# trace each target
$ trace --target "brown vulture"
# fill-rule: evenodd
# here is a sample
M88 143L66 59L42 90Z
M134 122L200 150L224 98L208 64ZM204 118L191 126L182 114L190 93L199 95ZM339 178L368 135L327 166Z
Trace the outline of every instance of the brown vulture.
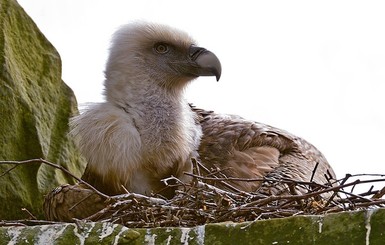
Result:
M301 181L311 181L326 183L325 172L334 177L334 173L324 156L314 146L302 139L282 130L235 116L217 114L192 107L184 99L184 90L191 81L200 76L215 76L218 81L221 75L221 64L215 54L204 48L198 46L194 40L184 32L164 25L142 22L137 22L123 26L114 34L105 72L105 102L94 104L71 121L72 133L78 140L78 145L88 164L82 179L108 195L122 194L127 191L147 195L160 191L165 188L162 180L173 175L183 181L190 180L184 172L192 172L192 158L198 159L205 166L210 169L220 169L227 177L250 178L270 177L275 179L286 178ZM240 190L248 192L261 192L279 195L288 192L285 185L239 181L234 180L231 184ZM50 213L55 212L55 207L66 200L65 194L70 192L68 188L63 193L56 192L49 194ZM173 191L165 191L160 193L169 198L173 196ZM65 219L51 214L50 219Z

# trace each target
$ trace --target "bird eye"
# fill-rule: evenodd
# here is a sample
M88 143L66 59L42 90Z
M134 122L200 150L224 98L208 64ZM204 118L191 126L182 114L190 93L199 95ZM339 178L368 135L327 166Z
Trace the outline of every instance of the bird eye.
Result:
M160 54L164 54L168 52L169 50L169 48L167 44L162 43L158 43L154 45L154 48L156 52Z

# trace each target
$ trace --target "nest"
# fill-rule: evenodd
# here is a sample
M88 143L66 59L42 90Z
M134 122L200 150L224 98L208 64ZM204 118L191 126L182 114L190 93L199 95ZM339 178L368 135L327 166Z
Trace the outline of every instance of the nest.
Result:
M190 174L194 180L186 185L173 177L163 180L166 184L171 182L170 188L177 188L175 197L170 200L165 199L156 195L149 197L131 193L107 198L107 207L87 218L94 221L102 221L116 223L135 228L142 227L146 228L175 226L186 227L229 221L238 222L287 217L299 215L321 214L352 210L385 207L385 199L381 199L385 193L385 187L380 190L376 190L372 187L364 193L358 194L353 193L354 189L359 185L384 181L384 175L359 175L373 178L368 180L353 179L358 175L346 175L343 179L331 181L326 185L321 185L311 181L303 182L287 179L235 179L239 181L259 181L263 183L286 185L289 195L273 195L258 193L248 193L237 190L226 182L230 180L234 181L234 178L226 178L219 173L210 171L195 161L195 169L198 174ZM305 194L300 194L295 190L306 190ZM217 183L225 188L216 187ZM199 174L204 170L205 174Z
M194 173L189 174L192 178L191 183L183 183L173 177L163 180L168 188L176 188L176 196L168 201L157 193L150 197L133 193L129 193L116 196L108 196L98 191L83 181L75 177L79 181L101 197L105 207L83 220L109 222L133 228L176 227L190 227L199 225L229 221L238 222L287 217L301 215L315 215L345 211L385 207L385 199L383 199L385 188L377 189L372 185L367 191L359 194L354 193L356 188L385 181L385 175L373 174L347 175L343 178L338 180L331 180L325 172L325 176L329 181L326 185L317 184L312 181L306 182L287 179L236 179L223 176L220 171L206 169L199 162L194 161ZM285 194L274 195L262 192L250 193L239 191L227 182L231 181L258 181L262 184L286 186ZM13 221L12 224L41 224L45 221L28 220L30 221ZM70 173L61 167L41 159L28 161L39 161L61 169L67 173ZM364 178L367 180L361 180L357 178Z

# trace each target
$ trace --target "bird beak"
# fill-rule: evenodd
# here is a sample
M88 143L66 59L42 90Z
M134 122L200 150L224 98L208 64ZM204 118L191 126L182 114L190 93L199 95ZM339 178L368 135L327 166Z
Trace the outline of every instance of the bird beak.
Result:
M190 71L192 75L199 76L215 76L217 81L219 81L221 74L221 64L219 60L215 54L210 51L205 49L205 48L194 46L196 45L191 45L189 49L189 56L190 60L192 63L192 70Z

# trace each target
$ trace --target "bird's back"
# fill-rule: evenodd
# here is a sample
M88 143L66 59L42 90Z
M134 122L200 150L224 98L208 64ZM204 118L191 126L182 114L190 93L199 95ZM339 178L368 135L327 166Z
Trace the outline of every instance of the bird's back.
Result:
M294 194L288 187L287 182L279 182L279 180L289 180L309 182L313 181L320 184L326 184L329 178L335 178L335 174L326 159L321 152L308 142L287 132L264 124L246 120L240 117L236 116L216 114L214 112L198 109L193 107L193 109L199 116L203 134L199 150L200 160L205 166L213 171L218 171L226 177L244 179L244 181L240 180L229 181L230 184L242 191L255 192L262 192L268 194ZM246 181L246 179L256 179L263 178L267 181ZM306 190L298 189L297 192L303 193ZM272 182L270 182L266 180L276 180Z

